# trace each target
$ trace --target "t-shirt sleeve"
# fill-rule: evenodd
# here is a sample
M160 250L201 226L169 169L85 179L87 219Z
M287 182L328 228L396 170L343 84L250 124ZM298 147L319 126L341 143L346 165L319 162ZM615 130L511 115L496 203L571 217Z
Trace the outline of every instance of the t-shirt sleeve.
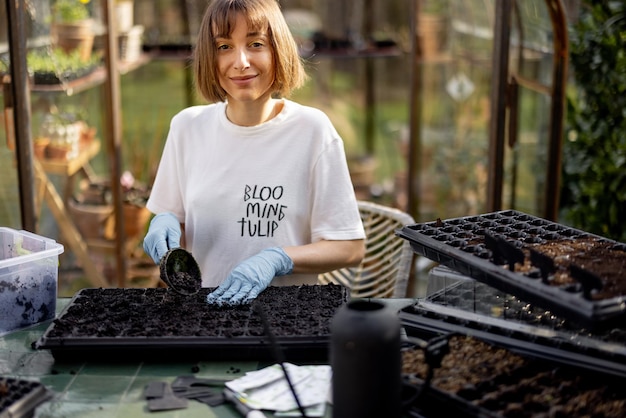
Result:
M312 237L313 242L321 240L345 240L364 239L365 235L353 186L350 179L343 143L339 137L335 137L328 142L315 165L315 174L312 179L313 201L312 221L311 225Z

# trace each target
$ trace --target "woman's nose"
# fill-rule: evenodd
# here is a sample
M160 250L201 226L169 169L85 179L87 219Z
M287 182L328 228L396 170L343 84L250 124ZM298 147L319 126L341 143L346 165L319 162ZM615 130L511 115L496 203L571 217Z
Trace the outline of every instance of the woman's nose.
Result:
M242 71L250 67L248 56L247 51L243 50L239 50L236 55L236 59L234 68Z

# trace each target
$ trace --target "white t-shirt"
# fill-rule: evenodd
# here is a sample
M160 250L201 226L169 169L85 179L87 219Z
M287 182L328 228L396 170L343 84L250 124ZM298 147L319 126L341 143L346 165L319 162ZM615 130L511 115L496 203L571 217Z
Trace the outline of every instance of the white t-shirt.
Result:
M185 225L186 247L199 263L204 287L218 286L238 263L266 248L303 245L321 240L346 240L361 239L365 236L349 174L342 141L327 116L319 110L284 99L283 109L276 117L260 125L245 127L233 124L226 118L226 106L223 102L184 109L172 119L168 136L147 207L154 213L171 212ZM318 275L293 275L274 279L272 285L315 283Z

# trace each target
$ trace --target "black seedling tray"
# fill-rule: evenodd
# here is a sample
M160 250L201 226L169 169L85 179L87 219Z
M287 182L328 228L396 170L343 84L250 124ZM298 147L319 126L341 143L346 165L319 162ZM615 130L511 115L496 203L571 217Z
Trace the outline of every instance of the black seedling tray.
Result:
M52 392L38 382L11 378L0 377L0 418L17 418L33 416L35 408L52 396Z
M622 350L626 350L626 323L609 329L605 327L592 329L586 328L579 323L557 316L549 310L531 304L476 280L466 280L454 283L430 295L422 301L422 306L430 306L433 310L444 309L463 319L467 312L487 317L485 321L493 318L502 320L505 325L509 324L513 326L517 324L566 333L570 335L568 339L578 337L591 338L600 344L609 343L623 346Z
M626 378L626 345L622 342L603 341L590 336L529 325L513 320L496 318L439 305L426 301L418 301L413 305L402 309L398 314L408 335L415 331L442 334L452 333L476 337L488 341L517 353L561 364L579 367L606 374Z
M159 361L200 359L247 360L274 360L258 308L264 312L270 328L287 359L292 361L323 360L327 358L330 335L330 322L337 309L347 301L348 295L344 287L337 285L301 286L269 287L250 305L221 307L206 304L206 296L212 289L204 288L194 295L181 295L168 288L135 289L129 288L84 289L76 293L68 305L52 323L35 345L37 349L50 349L55 358L84 358L101 361L114 360L158 359Z
M535 356L528 352L520 352L478 335L469 336L454 332L450 333L432 329L428 326L407 328L407 335L429 342L437 340L437 348L443 355L440 363L434 370L430 384L426 384L428 354L418 357L410 356L411 347L403 349L403 379L406 385L403 399L410 400L411 388L420 395L413 399L406 411L407 416L420 418L446 416L460 416L473 418L563 416L626 416L624 378L583 367L578 364L564 364ZM447 347L441 344L447 340Z
M473 216L408 225L396 231L397 235L409 241L415 252L459 272L530 303L551 311L555 314L578 322L588 327L612 326L621 322L626 318L626 279L624 275L626 264L626 244L614 241L513 210L508 210ZM616 262L622 263L621 273L612 274L605 269ZM587 262L577 261L576 256L592 254L594 259ZM566 254L554 253L563 248Z

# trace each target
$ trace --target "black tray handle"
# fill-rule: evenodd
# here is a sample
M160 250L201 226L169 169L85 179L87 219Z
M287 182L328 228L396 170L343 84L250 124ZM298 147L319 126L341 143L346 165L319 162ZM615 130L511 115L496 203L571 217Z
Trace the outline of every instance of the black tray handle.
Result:
M556 270L554 260L550 257L534 249L530 248L529 250L530 254L530 259L532 264L540 269L543 283L548 285L549 279L548 281L549 276L553 274Z
M514 272L516 263L523 264L525 257L524 252L513 244L501 236L495 235L485 231L485 246L492 251L494 258L494 262L499 265L507 264L510 271Z
M583 268L573 264L569 266L571 277L575 279L582 285L583 289L583 294L586 299L591 300L591 295L593 290L602 290L603 286L603 282L598 276L591 272Z
M490 232L484 231L485 243L486 248L492 252L493 262L498 265L503 265L506 261L499 244L498 240L496 236L489 233Z

